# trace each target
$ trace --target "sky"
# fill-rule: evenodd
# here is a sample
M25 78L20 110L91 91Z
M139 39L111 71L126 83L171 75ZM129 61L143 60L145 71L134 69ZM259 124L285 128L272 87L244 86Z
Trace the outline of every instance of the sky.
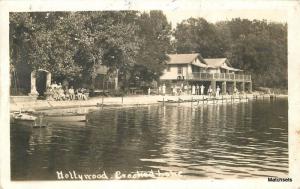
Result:
M172 27L175 28L177 24L184 20L189 18L192 17L196 18L198 17L202 17L206 19L208 22L216 23L214 22L230 20L234 18L243 18L251 20L257 19L258 20L262 20L264 19L268 21L279 22L283 22L281 23L287 22L287 14L285 11L281 10L266 10L260 9L254 10L247 9L249 10L183 10L185 11L179 10L174 10L176 11L168 10L163 10L166 15L168 19L168 21L172 23Z

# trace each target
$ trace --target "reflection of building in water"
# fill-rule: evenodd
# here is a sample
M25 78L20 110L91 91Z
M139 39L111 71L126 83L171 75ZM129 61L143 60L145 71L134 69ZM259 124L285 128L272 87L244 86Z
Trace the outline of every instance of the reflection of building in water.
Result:
M231 123L232 127L233 129L234 127L234 129L240 125L236 124L238 123L238 107L237 105L239 104L231 104L231 112L230 112L232 116L232 122L231 120L232 124Z
M218 104L214 106L215 110L214 113L215 111L215 120L220 122L220 105Z
M228 106L229 105L225 104L221 106L222 111L221 115L222 113L221 120L222 121L220 121L223 127L225 127L227 124L227 118L228 120L227 113Z
M214 105L208 105L207 108L207 119L208 121L212 121L214 118L214 110L213 112Z

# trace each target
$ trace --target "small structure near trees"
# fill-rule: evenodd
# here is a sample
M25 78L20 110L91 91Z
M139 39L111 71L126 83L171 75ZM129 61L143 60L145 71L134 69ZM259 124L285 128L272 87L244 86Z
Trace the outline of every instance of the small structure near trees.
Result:
M31 82L31 86L29 96L38 96L39 94L38 90L43 93L46 91L47 87L51 85L51 72L48 71L43 69L37 69L39 70L34 70L32 71L30 76ZM37 86L37 77L39 72L45 74L46 74L46 76L45 83L42 83L42 89L40 85ZM38 86L38 89L37 88Z

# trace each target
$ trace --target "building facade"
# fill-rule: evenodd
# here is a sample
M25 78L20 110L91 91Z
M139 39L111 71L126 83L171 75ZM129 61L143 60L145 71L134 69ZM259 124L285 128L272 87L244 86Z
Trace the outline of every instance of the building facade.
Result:
M168 86L179 85L183 85L183 83L189 85L201 85L205 86L206 90L210 87L215 91L218 85L221 89L222 94L232 94L235 88L242 92L252 92L252 86L251 75L244 74L244 71L236 68L233 68L227 58L204 59L200 53L193 53L191 54L169 54L169 60L167 64L167 68L164 70L163 74L160 78L160 82Z

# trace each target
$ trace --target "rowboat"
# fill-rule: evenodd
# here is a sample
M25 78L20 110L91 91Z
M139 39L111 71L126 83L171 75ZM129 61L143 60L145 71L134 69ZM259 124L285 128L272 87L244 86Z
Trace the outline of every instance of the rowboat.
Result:
M16 112L11 114L11 122L19 125L28 126L35 128L47 127L46 126L45 122L44 122L38 117L31 115L27 113Z
M27 113L16 112L18 113L13 113L11 114L11 118L15 121L27 121L32 122L36 120L38 118L32 115L26 114Z

